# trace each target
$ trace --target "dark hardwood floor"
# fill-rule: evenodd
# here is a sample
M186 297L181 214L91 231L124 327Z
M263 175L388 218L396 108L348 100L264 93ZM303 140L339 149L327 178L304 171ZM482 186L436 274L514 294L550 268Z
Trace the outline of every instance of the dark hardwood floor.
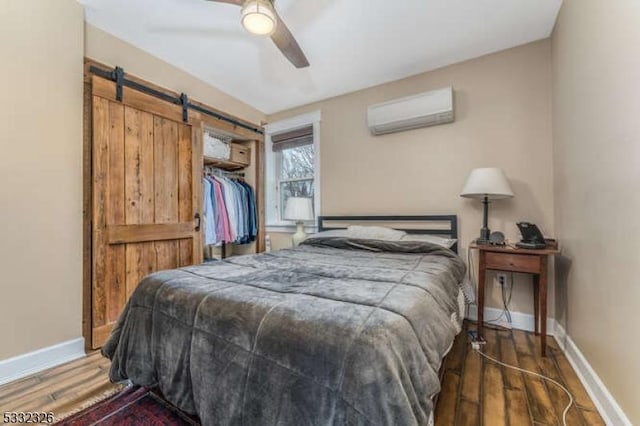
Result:
M561 416L568 399L562 390L537 378L500 366L485 360L472 350L466 330L458 336L445 362L445 373L442 392L436 410L436 426L457 425L514 426L527 425L561 425ZM19 411L53 412L56 419L62 418L118 391L122 386L110 383L107 376L109 361L101 356L97 351L85 358L59 366L0 387L0 412ZM486 344L483 348L484 352L505 362L544 374L564 384L573 393L576 403L569 412L567 420L568 425L605 425L569 363L553 338L548 339L547 358L540 357L538 340L533 334L520 331L485 329ZM465 322L465 329L473 326Z
M562 425L562 413L568 401L568 397L561 389L547 381L501 366L483 358L472 349L466 330L476 326L466 322L464 331L457 337L453 347L446 359L443 386L435 413L436 426L455 425L515 426L526 425ZM563 384L573 395L575 402L567 414L567 424L588 426L605 424L571 366L553 337L547 339L547 357L540 357L540 341L531 333L515 330L484 328L486 343L482 348L483 352L503 362L545 375Z

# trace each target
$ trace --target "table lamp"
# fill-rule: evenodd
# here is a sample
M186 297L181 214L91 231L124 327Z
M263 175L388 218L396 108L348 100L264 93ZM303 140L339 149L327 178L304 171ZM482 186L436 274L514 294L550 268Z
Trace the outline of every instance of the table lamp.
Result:
M481 228L480 237L476 242L478 244L489 244L490 231L488 227L488 206L490 201L514 197L514 195L508 181L500 168L477 168L472 170L467 179L463 189L460 195L461 197L481 199L484 205L484 210L483 227Z
M296 197L290 197L287 201L284 216L284 220L295 220L297 224L297 231L292 237L293 245L298 246L306 237L304 230L304 221L314 220L313 211L312 198Z

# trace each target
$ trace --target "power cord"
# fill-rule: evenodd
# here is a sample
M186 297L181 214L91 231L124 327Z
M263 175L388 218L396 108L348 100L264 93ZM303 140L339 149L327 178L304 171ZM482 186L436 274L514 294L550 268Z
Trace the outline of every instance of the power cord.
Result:
M561 384L555 380L544 375L502 362L486 354L480 350L481 344L486 343L483 341L472 341L472 346L473 350L483 357L501 366L519 371L523 373L531 375L542 379L548 381L562 389L569 397L569 402L565 408L562 414L562 421L564 426L567 426L566 417L569 410L574 401L572 394Z
M492 319L484 320L483 323L494 323L500 321L504 317L506 317L506 321L511 325L512 322L510 310L509 311L508 306L511 301L513 288L513 284L511 284L508 297L505 296L506 290L502 286L502 295L503 309L499 316ZM498 329L507 329L511 328L498 324L495 326L500 328Z
M500 321L504 316L505 318L505 312L507 312L503 310L496 318L484 320L483 323L483 324L487 323L491 324L492 323L496 323ZM501 324L493 324L497 327L500 327L500 329L508 329L508 327L500 325Z
M505 283L502 283L501 288L503 307L503 312L506 314L507 320L511 325L512 319L510 311L508 306L510 305L512 298L513 289L514 281L514 276L511 272L510 277L509 294L507 298L506 294Z
M508 307L512 299L514 274L511 272L511 283L509 287L509 297L504 296L506 291L503 284L502 289L503 312L498 317L490 320L486 320L483 322L489 323L496 322L503 318L506 314L507 321L510 325L512 322L511 314ZM467 248L468 277L475 292L476 286L475 275L474 273L475 267L471 250L471 242ZM470 304L475 304L477 307L476 299L477 301L477 292L474 295L474 302L466 305L466 311L465 316L467 316L469 307ZM501 328L507 328L506 326Z

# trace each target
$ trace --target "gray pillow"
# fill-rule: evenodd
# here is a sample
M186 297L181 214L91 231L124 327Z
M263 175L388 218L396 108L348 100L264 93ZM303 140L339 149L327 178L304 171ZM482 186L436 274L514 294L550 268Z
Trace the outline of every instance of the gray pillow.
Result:
M344 229L332 230L320 232L313 234L312 237L319 238L340 237L362 239L371 239L389 241L399 241L407 234L403 231L400 231L385 227L377 226L362 226L354 225Z
M347 231L348 235L347 236L351 238L370 239L393 241L398 241L406 235L406 232L380 226L365 226L353 225L348 227Z
M446 248L451 248L457 241L457 239L448 238L435 235L423 234L405 234L401 239L401 241L414 241L427 242L439 245Z
M341 237L348 237L348 234L346 229L339 229L337 230L330 230L326 231L318 232L314 234L311 234L307 237L312 238L320 238Z

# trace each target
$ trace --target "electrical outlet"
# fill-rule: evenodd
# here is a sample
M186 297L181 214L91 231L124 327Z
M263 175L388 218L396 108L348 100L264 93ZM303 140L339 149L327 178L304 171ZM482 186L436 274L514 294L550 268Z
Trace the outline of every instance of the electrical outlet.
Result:
M496 282L495 286L498 287L506 286L508 283L508 277L506 273L496 273Z

